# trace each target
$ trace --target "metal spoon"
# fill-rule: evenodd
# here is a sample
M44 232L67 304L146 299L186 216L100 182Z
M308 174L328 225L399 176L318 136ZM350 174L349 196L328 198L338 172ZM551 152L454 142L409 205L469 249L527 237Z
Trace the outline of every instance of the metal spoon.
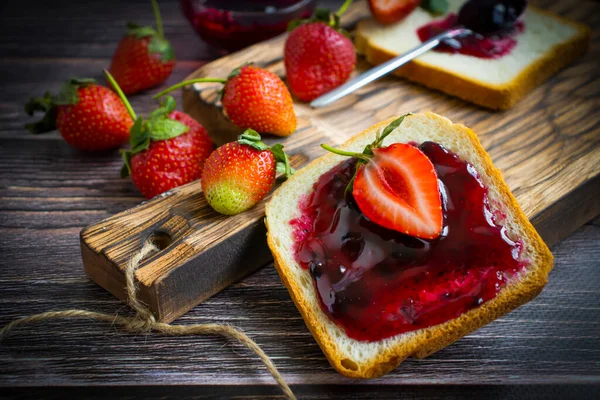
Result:
M434 48L442 42L452 45L451 39L467 35L477 34L473 28L477 28L477 32L488 34L504 30L513 25L525 9L527 2L523 0L471 0L463 5L459 12L458 17L459 26L448 30L426 41L409 51L373 68L349 81L335 89L313 100L309 105L314 108L326 106L340 99L373 81L389 73L426 52Z

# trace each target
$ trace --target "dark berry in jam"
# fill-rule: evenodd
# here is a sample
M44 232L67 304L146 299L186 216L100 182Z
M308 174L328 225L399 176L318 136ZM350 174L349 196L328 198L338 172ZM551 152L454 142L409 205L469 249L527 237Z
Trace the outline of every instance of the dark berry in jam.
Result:
M517 43L516 36L524 30L524 23L520 20L515 23L512 28L490 35L485 36L478 34L474 34L458 37L451 39L447 42L443 42L434 48L435 51L450 53L457 53L487 59L498 58L510 53ZM447 30L458 26L456 14L451 13L446 18L428 23L417 30L418 37L423 42Z
M524 31L523 21L518 19L527 6L527 0L470 0L464 4L459 11L458 15L450 13L446 18L431 22L417 29L417 35L422 42L450 29L461 26L472 30L472 34L449 39L435 47L435 51L463 54L485 59L498 58L510 53L517 43L516 36Z
M525 262L520 261L521 242L508 237L504 228L497 223L488 203L487 191L473 166L436 143L426 142L418 146L432 162L438 175L444 214L444 227L439 238L432 240L417 239L382 227L366 219L351 200L344 197L344 190L354 173L356 161L352 159L343 162L320 177L310 196L300 201L301 217L290 222L293 226L296 244L295 253L297 260L312 276L322 309L351 337L358 340L375 341L402 333L439 324L459 316L493 298L509 279L525 267Z
M523 13L527 5L527 0L470 0L464 4L459 11L457 23L469 29L482 35L492 34L504 31L513 27L522 13Z

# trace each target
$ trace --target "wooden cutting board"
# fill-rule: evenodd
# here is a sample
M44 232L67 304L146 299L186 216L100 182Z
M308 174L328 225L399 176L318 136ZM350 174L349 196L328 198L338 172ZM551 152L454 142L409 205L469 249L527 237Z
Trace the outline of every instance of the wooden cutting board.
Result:
M385 118L410 112L433 111L472 128L476 132L528 216L549 245L554 244L600 213L600 112L600 45L595 41L586 57L563 71L527 96L511 110L503 112L488 111L397 78L389 77L374 83L326 108L313 110L301 103L295 103L299 130L283 142L296 168L323 154L320 143L337 144ZM199 182L193 182L86 228L81 233L82 256L85 270L91 279L121 299L125 299L123 271L128 260L150 238L162 250L143 261L136 273L141 299L147 303L160 321L170 322L207 298L272 260L265 241L264 202L244 213L231 217L219 215L206 204ZM222 114L218 100L219 84L201 84L183 90L183 110L201 121L218 145L234 139L239 132ZM282 62L283 37L277 37L205 65L189 77L226 77L232 69L248 61L269 69L284 77L285 73ZM562 0L552 7L561 14L574 17L594 28L593 37L598 38L599 30L593 13L584 13L568 0ZM350 26L367 14L365 3L354 4L345 17L345 23ZM357 68L358 74L370 67L361 59Z

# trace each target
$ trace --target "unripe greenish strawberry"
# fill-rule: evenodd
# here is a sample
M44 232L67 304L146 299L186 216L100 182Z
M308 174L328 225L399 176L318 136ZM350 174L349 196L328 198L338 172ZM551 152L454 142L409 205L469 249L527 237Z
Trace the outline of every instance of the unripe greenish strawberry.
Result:
M269 147L262 142L259 134L251 130L247 130L240 136L238 141L225 144L214 151L205 162L201 180L203 191L209 205L219 213L227 215L233 215L248 210L267 196L274 184L277 172L282 172L288 178L293 172L287 156L283 151L283 146L279 144Z

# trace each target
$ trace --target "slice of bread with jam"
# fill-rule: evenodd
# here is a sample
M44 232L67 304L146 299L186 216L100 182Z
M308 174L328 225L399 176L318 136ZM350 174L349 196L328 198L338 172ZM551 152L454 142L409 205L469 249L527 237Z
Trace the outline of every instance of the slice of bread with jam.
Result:
M266 207L268 243L274 257L276 269L308 327L333 367L343 375L360 378L374 378L389 372L409 357L426 357L527 302L539 294L546 283L553 264L552 254L529 221L473 131L433 113L420 113L409 116L384 139L383 147L399 142L419 147L436 168L444 206L444 229L437 240L421 240L376 226L365 218L339 190L326 191L346 184L352 176L352 161L347 157L329 153L311 162L279 187ZM339 148L346 151L362 152L394 119L377 124L352 138ZM314 200L317 189L322 194L323 208ZM464 224L464 218L479 222L475 225Z
M430 51L395 71L394 74L429 87L491 109L507 109L511 107L527 94L558 71L571 63L585 53L589 47L591 34L589 27L529 5L520 19L521 32L514 36L516 44L507 54L490 58L481 58L470 55ZM361 21L357 26L355 43L358 51L366 57L367 61L375 65L380 64L419 45L421 41L417 33L419 28L457 13L466 0L449 0L449 9L445 16L435 16L419 7L404 19L391 25L382 25L372 18Z

